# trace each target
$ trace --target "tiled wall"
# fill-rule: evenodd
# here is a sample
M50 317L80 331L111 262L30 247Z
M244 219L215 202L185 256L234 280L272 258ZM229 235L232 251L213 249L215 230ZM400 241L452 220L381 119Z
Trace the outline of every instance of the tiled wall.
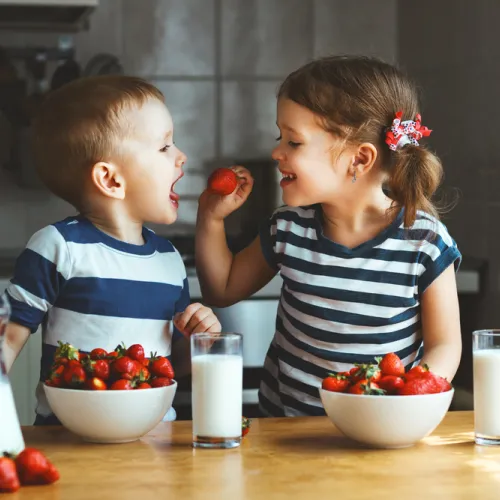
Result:
M93 14L91 32L76 35L77 58L84 64L97 52L108 52L120 57L127 73L145 76L163 91L174 119L176 142L188 155L187 174L179 184L180 194L185 196L180 209L180 224L163 230L167 233L194 223L198 195L204 187L209 162L222 157L252 158L269 156L277 133L275 125L275 94L277 86L287 73L315 56L337 53L365 53L377 55L393 63L397 58L397 0L206 0L101 0L99 9ZM18 248L39 227L72 212L72 208L44 193L32 193L18 188L6 179L0 178L0 248ZM0 44L22 44L21 35L0 33ZM55 35L36 35L29 38L32 42L55 44Z
M452 211L444 216L444 220L464 255L487 259L489 267L487 288L482 310L478 312L480 327L491 327L500 322L500 258L500 232L497 228L500 215L500 170L496 162L500 160L499 140L495 125L497 113L500 109L500 67L498 63L500 52L500 38L497 22L500 15L500 3L487 0L472 2L465 0L442 1L422 0L418 2L404 2L399 9L399 39L400 61L420 84L423 96L423 122L435 131L429 141L442 158L445 170L445 185L449 195L454 196L458 203Z

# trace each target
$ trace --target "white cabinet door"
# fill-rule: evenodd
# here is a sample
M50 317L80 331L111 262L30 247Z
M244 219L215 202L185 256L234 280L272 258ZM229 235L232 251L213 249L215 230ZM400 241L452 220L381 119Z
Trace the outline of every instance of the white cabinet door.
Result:
M19 418L21 425L32 425L35 418L35 407L36 405L35 392L39 377L41 354L41 334L40 330L31 335L31 336L20 354L14 364L9 375L13 391ZM0 292L2 294L8 284L8 280L0 279Z

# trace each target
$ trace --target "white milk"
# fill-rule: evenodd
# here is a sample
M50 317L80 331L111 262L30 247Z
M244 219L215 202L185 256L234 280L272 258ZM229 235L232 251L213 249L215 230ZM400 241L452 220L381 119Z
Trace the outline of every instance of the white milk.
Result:
M500 349L486 349L474 351L473 356L474 407L475 425L475 432L485 437L500 437Z
M205 354L192 357L192 401L193 423L193 435L199 437L222 438L237 438L241 436L242 428L242 386L243 364L242 356L219 354Z
M19 422L14 399L10 384L5 382L0 382L0 457L5 452L11 452L16 454L22 451L25 447L24 441Z

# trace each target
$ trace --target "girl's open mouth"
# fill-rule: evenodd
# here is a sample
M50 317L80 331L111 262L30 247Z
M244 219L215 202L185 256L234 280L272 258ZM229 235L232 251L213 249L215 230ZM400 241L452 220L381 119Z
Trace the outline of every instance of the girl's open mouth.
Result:
M280 182L280 187L284 188L292 183L297 179L296 175L290 172L288 172L280 171L283 177L282 178Z

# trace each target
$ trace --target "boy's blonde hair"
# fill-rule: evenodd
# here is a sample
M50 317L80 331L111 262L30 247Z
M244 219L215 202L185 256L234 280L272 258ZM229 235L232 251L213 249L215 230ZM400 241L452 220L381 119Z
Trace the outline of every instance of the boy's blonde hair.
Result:
M80 79L68 84L49 94L44 101L34 121L34 152L37 171L42 181L54 194L70 203L78 209L82 207L84 199L83 189L85 178L94 164L100 161L109 161L119 153L119 141L129 133L131 124L124 118L123 111L143 104L149 99L153 98L164 102L164 95L154 86L141 78L126 76L100 76Z

